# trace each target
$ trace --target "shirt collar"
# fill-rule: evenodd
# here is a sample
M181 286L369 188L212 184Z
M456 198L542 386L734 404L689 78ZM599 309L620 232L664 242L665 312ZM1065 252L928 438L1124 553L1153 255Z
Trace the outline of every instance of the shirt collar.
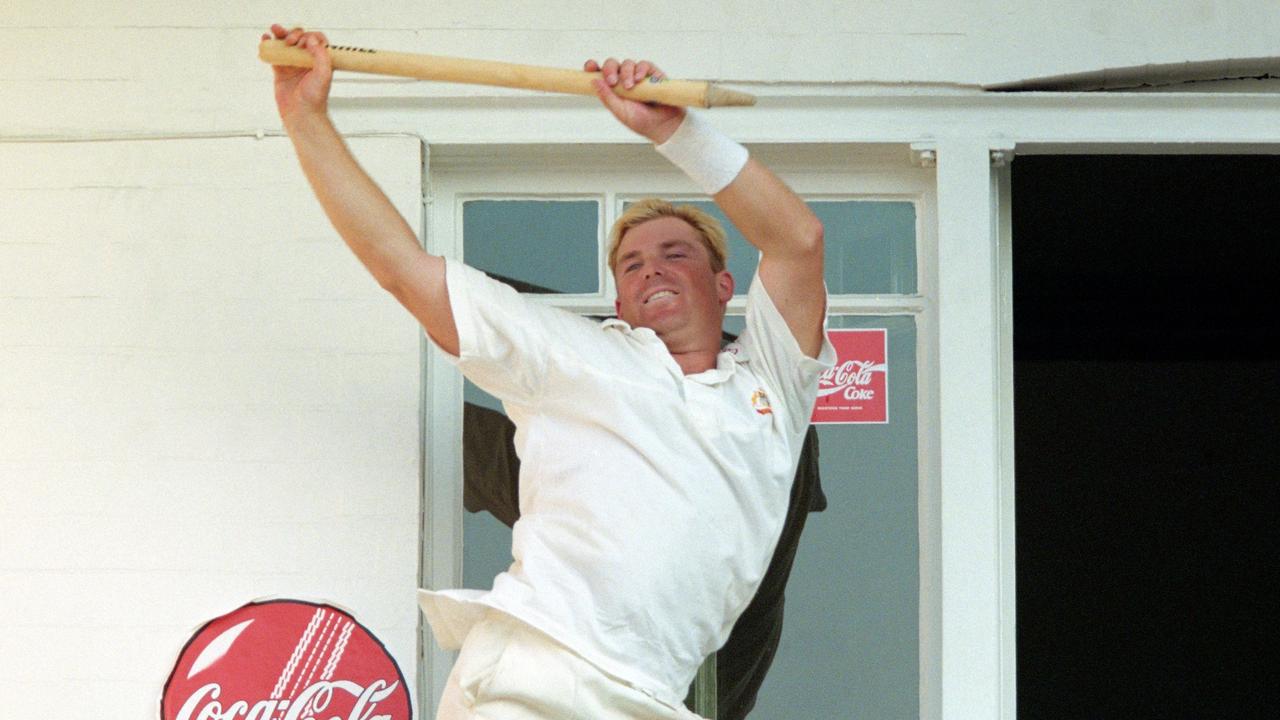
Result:
M724 346L718 354L716 367L684 377L706 385L714 385L732 377L738 365L750 361L739 343L735 342ZM600 327L605 330L615 330L634 337L644 342L662 342L650 328L644 327L634 328L627 322L612 316L601 321Z
M727 345L717 356L717 363L716 367L686 377L691 380L706 385L715 385L727 380L733 376L739 363L746 361L740 352L735 355Z

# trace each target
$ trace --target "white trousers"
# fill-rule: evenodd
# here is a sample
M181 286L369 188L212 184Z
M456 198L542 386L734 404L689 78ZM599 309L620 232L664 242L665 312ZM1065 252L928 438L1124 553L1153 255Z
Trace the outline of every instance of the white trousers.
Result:
M436 720L703 720L683 707L671 707L608 675L547 635L503 613L491 610L468 634L442 696Z

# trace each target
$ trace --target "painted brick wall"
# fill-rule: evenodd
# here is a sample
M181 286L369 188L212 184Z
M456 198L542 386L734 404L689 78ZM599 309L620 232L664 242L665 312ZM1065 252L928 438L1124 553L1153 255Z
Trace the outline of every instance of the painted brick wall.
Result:
M414 673L419 475L419 334L416 324L365 272L327 224L283 138L0 145L0 370L0 618L0 707L11 717L154 717L160 690L183 642L202 622L264 595L330 600L349 609L390 647L408 678ZM416 226L420 189L417 139L354 138L353 149Z
M323 2L300 7L285 2L169 3L155 1L87 3L64 0L10 0L0 12L0 134L276 127L266 70L254 54L259 33L273 20L328 29L337 43L574 67L587 57L612 54L655 58L675 76L772 83L987 83L1124 66L1273 55L1280 30L1280 5L1268 0L1183 0L1174 4L1086 0L1070 3L1015 3L986 0L918 0L911 3L755 0L689 3L668 0L625 9L556 0L520 3L491 0L424 4L402 0L379 3ZM419 84L404 92L432 96L493 91ZM345 79L339 85L369 85L380 81Z

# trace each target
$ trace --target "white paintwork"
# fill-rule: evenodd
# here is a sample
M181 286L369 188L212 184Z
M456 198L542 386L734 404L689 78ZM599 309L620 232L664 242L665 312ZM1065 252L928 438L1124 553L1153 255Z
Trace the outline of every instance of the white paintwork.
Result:
M996 224L991 188L990 148L986 142L950 139L938 145L939 286L938 331L940 470L940 580L941 602L940 648L942 714L944 718L1000 717L1000 679L990 671L1000 666L999 563L999 529L996 510L998 423L996 401L997 380Z
M266 70L255 56L260 31L275 20L327 29L336 43L568 67L608 54L655 58L675 76L753 83L866 83L895 87L906 83L968 86L1107 68L1274 55L1280 15L1269 0L1187 0L1174 4L1087 0L1071 3L1014 3L985 0L922 0L912 3L743 0L713 3L654 2L639 12L583 12L582 5L560 0L525 3L449 1L429 7L407 0L359 6L321 2L301 8L285 2L206 4L10 0L0 18L0 86L7 101L0 108L0 133L55 131L275 127ZM393 95L492 96L493 90L415 84ZM386 86L387 82L358 76L342 82L341 94Z
M347 608L383 640L411 679L415 661L419 456L419 351L415 325L358 265L319 212L283 138L0 145L0 397L0 610L6 633L0 648L0 702L12 716L150 717L179 650L198 626L255 598L278 596L331 601ZM421 175L398 159L418 141L404 138L353 138L351 144L404 212L416 212Z
M995 187L992 192L997 226L997 293L996 310L998 323L996 361L999 367L996 411L999 428L996 438L999 468L997 477L998 549L998 583L1000 712L1000 718L1016 718L1016 560L1014 417L1013 307L1012 218L1011 179L1008 164L1014 156L1011 149L1001 148L993 151L993 156L999 154L1004 165L996 166L993 171Z

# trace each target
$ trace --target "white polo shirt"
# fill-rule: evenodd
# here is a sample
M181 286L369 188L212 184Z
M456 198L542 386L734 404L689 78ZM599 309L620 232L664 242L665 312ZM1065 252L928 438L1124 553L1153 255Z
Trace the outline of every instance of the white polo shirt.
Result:
M763 578L779 536L820 373L834 362L834 351L826 339L818 361L805 356L757 278L749 290L745 332L719 355L716 368L686 376L655 332L614 319L598 322L522 298L517 292L460 263L448 261L446 281L461 348L455 363L474 384L501 399L516 428L515 447L520 458L520 518L513 528L513 565L495 578L492 591L460 590L420 591L420 603L442 648L457 649L488 606L501 610L545 632L612 675L669 704L680 704L702 660L722 645Z

